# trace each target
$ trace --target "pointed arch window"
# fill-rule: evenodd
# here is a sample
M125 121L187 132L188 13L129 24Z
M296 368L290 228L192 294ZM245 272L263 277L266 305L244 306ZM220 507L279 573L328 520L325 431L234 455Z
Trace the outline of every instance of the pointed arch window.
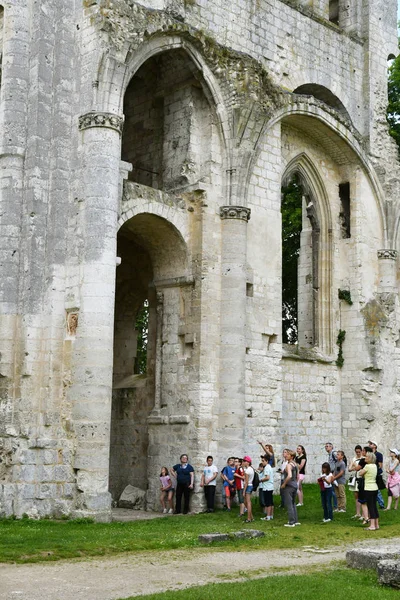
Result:
M282 182L282 335L283 343L296 344L300 348L315 348L327 354L332 352L331 281L331 232L330 219L324 187L313 165L306 156L302 155L288 166Z

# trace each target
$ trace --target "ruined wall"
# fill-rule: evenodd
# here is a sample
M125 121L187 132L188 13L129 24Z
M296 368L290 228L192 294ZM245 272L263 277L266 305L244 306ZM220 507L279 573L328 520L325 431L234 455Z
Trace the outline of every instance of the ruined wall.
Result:
M167 0L94 0L78 2L49 0L45 10L23 0L4 3L3 67L0 100L1 145L0 376L0 513L36 516L70 514L109 519L111 502L127 482L148 489L149 506L156 509L159 468L174 463L185 450L198 471L210 451L222 467L228 454L258 453L257 438L271 441L277 449L302 443L310 453L310 475L325 456L317 453L328 437L346 450L372 436L386 444L398 444L399 321L396 242L398 168L384 120L387 56L397 51L395 1L339 3L338 25L330 19L328 1L232 0L227 11L226 2ZM280 198L282 178L294 165L308 179L321 212L321 233L318 344L307 353L281 346L281 235ZM152 332L147 375L143 387L117 383L129 376L135 356L134 315L151 288ZM338 185L350 183L351 239L343 238ZM122 254L121 272L117 274L117 232L126 222L133 242ZM342 366L336 365L338 330L346 330ZM352 306L338 298L338 289L351 292ZM202 505L201 493L193 500L196 509ZM303 85L307 94L290 94ZM299 275L307 278L310 260Z

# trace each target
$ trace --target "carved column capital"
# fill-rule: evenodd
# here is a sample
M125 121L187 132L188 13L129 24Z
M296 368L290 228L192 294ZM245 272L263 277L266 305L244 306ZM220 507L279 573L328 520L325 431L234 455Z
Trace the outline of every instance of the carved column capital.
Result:
M397 259L398 254L397 250L393 249L382 249L377 251L378 257L378 259L382 259L395 260Z
M229 206L220 206L220 215L221 219L238 219L247 222L249 221L251 213L251 209L246 207L240 206L233 206L227 205Z
M108 128L113 129L119 133L122 134L123 125L124 121L124 117L113 113L99 112L92 111L83 115L79 116L79 130L84 130L89 128L98 127Z

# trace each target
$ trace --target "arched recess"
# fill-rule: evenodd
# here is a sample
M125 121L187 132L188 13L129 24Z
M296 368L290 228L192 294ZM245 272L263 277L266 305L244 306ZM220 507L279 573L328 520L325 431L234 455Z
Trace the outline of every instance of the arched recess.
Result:
M132 165L132 170L128 178L142 185L165 191L175 191L200 184L221 185L223 157L220 124L211 95L197 66L182 47L165 50L153 55L147 59L133 75L125 91L124 106L125 123L122 139L122 159Z
M299 86L295 89L293 91L294 94L301 95L312 96L334 109L336 110L342 115L350 122L351 122L350 116L342 101L325 86L313 83L308 83Z
M157 215L141 212L125 221L118 232L117 249L121 262L116 275L113 391L111 425L109 489L114 500L118 499L124 488L129 484L143 489L147 489L148 431L148 417L152 411L165 405L169 396L177 393L178 383L176 379L179 342L178 326L183 314L182 310L191 294L191 288L188 283L188 253L186 244L181 234L171 222ZM138 360L138 335L144 332L145 346L142 339L140 364Z
M201 54L189 40L178 35L160 33L155 34L132 52L128 52L124 64L108 53L100 57L97 76L98 86L94 100L95 104L102 110L123 114L126 101L126 93L133 79L146 62L164 54L174 51L180 51L187 59L191 75L196 81L196 87L200 88L209 105L214 117L213 127L218 135L218 141L224 166L224 173L229 166L230 156L231 138L228 115L225 105L223 96L216 78Z
M298 288L297 293L298 315L298 346L308 348L315 347L327 355L333 352L332 288L332 218L327 194L322 178L314 164L306 154L302 153L296 157L287 165L282 178L282 186L287 187L295 178L298 182L302 197L302 229L300 235L298 262Z

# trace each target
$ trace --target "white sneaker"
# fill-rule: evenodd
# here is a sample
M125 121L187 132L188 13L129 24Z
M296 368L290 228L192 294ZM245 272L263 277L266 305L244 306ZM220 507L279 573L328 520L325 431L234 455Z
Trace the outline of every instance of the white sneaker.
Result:
M283 525L286 527L291 527L291 528L295 527L295 524L294 524L287 523Z
M162 514L166 514L168 512L166 508L164 508L162 512L164 513Z
M323 519L323 523L331 522L331 519Z
M296 526L298 526L302 524L300 522L296 522L295 525Z
M170 510L169 508L168 514L173 514L173 512L174 512L172 508Z
M301 503L297 503L296 506L299 507L304 505Z

